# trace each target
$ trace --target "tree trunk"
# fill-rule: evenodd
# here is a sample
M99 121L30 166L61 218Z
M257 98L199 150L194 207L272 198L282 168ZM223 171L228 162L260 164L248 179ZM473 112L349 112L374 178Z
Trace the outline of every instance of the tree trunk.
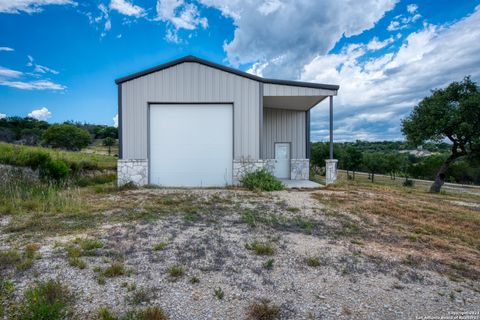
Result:
M371 175L371 181L373 184L374 180L374 172L372 172Z
M458 158L458 154L452 154L446 159L442 165L437 173L436 177L430 188L430 192L435 193L436 193L440 192L441 188L443 185L445 181L446 175L446 173L450 165Z

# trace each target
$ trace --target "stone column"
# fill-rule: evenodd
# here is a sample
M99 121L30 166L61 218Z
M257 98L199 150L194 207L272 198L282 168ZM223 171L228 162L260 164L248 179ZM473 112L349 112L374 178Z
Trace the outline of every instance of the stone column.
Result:
M326 164L326 168L325 166L326 172L326 185L335 183L337 179L337 164L338 160L334 159L327 159L329 160L325 160Z

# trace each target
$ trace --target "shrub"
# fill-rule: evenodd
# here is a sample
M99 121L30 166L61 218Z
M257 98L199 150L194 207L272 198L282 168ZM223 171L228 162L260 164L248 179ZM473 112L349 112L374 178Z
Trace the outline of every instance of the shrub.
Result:
M64 285L57 281L49 280L51 281L37 283L35 286L29 288L25 291L23 305L21 308L21 319L26 319L51 320L68 318L71 312L70 307L72 300L72 296L69 291Z
M59 124L51 126L44 132L42 137L45 143L55 148L61 148L69 150L76 151L88 146L91 142L91 138L89 133L85 130L79 128L73 125L67 124Z
M283 183L273 176L270 172L265 169L261 169L245 174L241 180L242 185L250 190L275 191L283 190L284 188Z
M20 165L29 167L35 170L44 166L50 161L51 161L51 157L50 154L44 151L36 150L30 150L26 149L19 153L19 163Z
M45 181L52 181L57 182L64 181L69 175L70 170L66 163L62 160L51 159L41 166L39 171L41 179Z
M403 186L408 187L414 187L415 183L415 181L407 178L403 183Z

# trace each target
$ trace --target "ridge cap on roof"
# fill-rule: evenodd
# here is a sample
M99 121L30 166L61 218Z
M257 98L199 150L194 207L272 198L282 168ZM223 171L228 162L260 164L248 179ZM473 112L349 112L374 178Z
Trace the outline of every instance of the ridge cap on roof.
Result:
M116 79L114 83L119 84L159 71L160 71L185 62L196 62L226 72L231 73L264 83L273 84L296 86L330 90L338 90L340 86L336 85L307 82L289 80L273 79L264 78L259 76L248 73L247 72L206 60L193 55L187 55L185 56L156 66L127 76Z

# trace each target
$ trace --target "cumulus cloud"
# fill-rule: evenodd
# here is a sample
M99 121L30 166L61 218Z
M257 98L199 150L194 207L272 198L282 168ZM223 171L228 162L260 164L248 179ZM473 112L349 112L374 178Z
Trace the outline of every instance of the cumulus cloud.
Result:
M288 78L299 78L302 67L318 54L327 54L342 36L348 37L359 34L371 28L390 10L395 6L398 0L382 0L348 1L326 0L321 2L314 0L299 1L295 0L267 0L259 2L253 1L233 0L226 2L222 0L198 0L206 6L215 8L221 11L223 15L231 18L235 26L234 38L224 45L228 61L234 66L252 63L264 63L262 73L271 77Z
M0 13L10 13L17 14L21 12L30 13L28 14L34 13L41 12L44 6L51 5L77 5L76 2L69 0L0 0Z
M0 119L3 119L7 117L7 115L3 113L0 113Z
M117 114L112 118L113 120L114 127L118 127L118 114Z
M111 0L110 4L109 6L111 10L115 10L124 15L129 16L137 17L137 18L142 16L145 14L145 10L141 7L137 5L135 5L131 2L127 0Z
M42 108L34 110L27 115L27 117L33 118L39 120L47 121L50 117L51 119L51 113L46 107L42 107Z
M2 51L9 52L14 51L14 49L9 47L0 47L0 52Z
M472 14L452 24L442 25L426 25L420 29L407 35L403 43L396 52L388 52L374 58L368 58L368 46L363 44L349 45L345 47L337 54L319 55L304 67L301 79L307 81L340 84L339 96L335 98L335 132L337 140L348 140L363 139L372 140L401 138L400 129L400 122L421 99L429 94L431 89L443 87L453 81L458 81L468 74L476 81L480 81L480 57L478 53L480 49L480 28L480 5ZM328 140L328 108L323 102L312 111L312 131L314 140Z
M174 29L168 28L166 32L166 40L173 42L180 42L178 35L178 30L182 29L189 30L194 30L199 27L206 28L208 27L208 21L205 17L201 17L197 6L192 3L188 3L183 0L158 0L156 6L157 16L154 20L163 21L170 25Z

